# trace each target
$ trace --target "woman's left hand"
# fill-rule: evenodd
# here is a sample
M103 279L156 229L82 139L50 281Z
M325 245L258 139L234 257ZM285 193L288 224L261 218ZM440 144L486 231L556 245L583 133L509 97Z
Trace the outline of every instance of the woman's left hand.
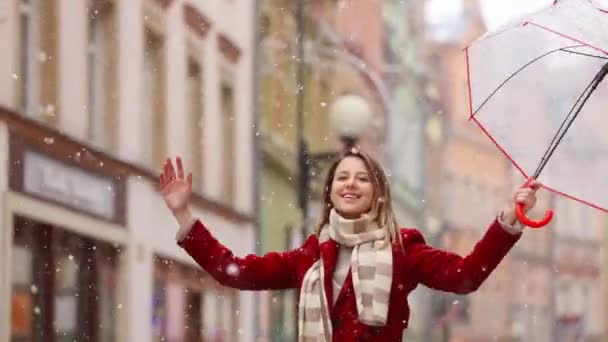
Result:
M536 180L532 178L525 187L521 187L516 190L511 201L506 205L502 213L502 217L503 223L511 225L515 224L517 221L517 216L515 210L517 203L523 203L525 212L527 212L532 209L535 205L537 201L536 192L541 188L542 184Z

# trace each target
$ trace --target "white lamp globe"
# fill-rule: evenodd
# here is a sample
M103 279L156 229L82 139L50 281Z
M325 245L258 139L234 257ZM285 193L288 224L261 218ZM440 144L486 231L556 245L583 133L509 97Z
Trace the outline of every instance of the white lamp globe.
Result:
M373 114L369 102L364 98L360 96L352 94L349 94L338 97L332 104L330 110L330 119L333 130L342 138L358 139L362 133L366 129L370 122Z

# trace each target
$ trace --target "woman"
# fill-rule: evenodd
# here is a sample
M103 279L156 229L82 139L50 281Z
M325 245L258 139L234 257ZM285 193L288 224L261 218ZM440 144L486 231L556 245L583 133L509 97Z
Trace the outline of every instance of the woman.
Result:
M522 228L515 224L514 203L519 202L525 203L527 211L534 206L539 183L533 180L527 188L517 190L513 199L493 222L470 254L464 258L426 245L421 233L414 229L398 228L391 206L391 197L386 177L380 165L367 154L354 150L345 154L331 166L324 189L322 214L314 234L307 238L300 248L286 252L273 252L262 256L250 255L243 258L235 257L231 251L217 241L200 221L192 217L189 206L192 174L185 176L181 160L177 157L175 170L172 162L168 160L160 177L160 188L165 201L181 226L177 236L178 244L188 252L198 264L223 285L244 290L272 290L298 288L300 292L298 323L299 341L400 341L409 319L408 295L419 283L438 290L464 294L475 291L495 268L520 237Z

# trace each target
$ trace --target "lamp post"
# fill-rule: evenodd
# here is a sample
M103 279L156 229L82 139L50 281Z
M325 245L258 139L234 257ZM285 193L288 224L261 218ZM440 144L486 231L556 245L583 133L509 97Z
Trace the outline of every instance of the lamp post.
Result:
M373 114L371 107L366 99L357 95L352 94L348 94L339 97L333 102L330 108L330 121L332 129L338 136L342 144L342 148L335 151L314 153L309 151L307 142L304 137L303 132L304 131L303 122L297 127L300 140L298 151L298 170L299 174L298 191L298 198L303 220L302 231L302 237L306 236L306 231L308 215L308 203L310 199L310 188L312 177L319 175L322 168L320 164L333 161L342 151L347 151L356 146L362 133L368 126ZM302 92L298 96L303 97Z
M316 153L310 153L307 141L304 136L304 108L305 90L304 81L305 51L304 47L305 33L305 20L304 16L306 0L298 0L295 14L297 29L297 55L296 88L297 133L298 155L297 159L298 165L298 203L301 210L303 223L301 228L303 239L307 234L307 228L309 208L311 177L319 174L320 168L318 164L333 160L340 153L336 151ZM369 102L362 97L354 94L346 94L335 99L330 108L330 117L331 127L339 137L343 145L343 149L347 150L355 146L362 132L368 125L373 114Z

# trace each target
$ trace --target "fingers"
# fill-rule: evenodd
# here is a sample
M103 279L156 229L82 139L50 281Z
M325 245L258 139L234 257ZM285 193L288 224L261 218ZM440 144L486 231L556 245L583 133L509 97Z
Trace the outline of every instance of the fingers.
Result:
M516 201L514 202L523 203L527 203L532 201L536 198L535 197L532 193L528 192L520 192L522 193L517 193L514 199Z
M542 186L542 184L537 180L533 178L529 178L527 182L523 185L523 188L531 188L529 189L537 190L541 188Z
M515 194L515 198L522 198L535 197L536 191L538 190L534 190L530 188L520 188L522 189L518 189Z
M172 180L176 178L176 172L172 162L171 159L168 159L166 163L166 169L168 172L169 178Z
M177 171L177 175L178 179L184 179L184 170L182 162L181 157L178 156L176 159Z
M192 189L192 174L193 173L189 172L187 177L187 181L188 187L191 192Z
M538 181L536 179L532 179L528 184L528 187L534 190L537 190L541 188L542 186L542 184Z
M170 168L171 160L169 159L167 159L163 165L163 173L165 182L168 183L171 179L171 173Z
M161 191L169 184L176 179L184 179L184 170L183 163L179 155L176 159L177 175L176 173L176 169L174 168L173 163L171 159L166 160L163 166L163 170L161 174L159 179L159 183ZM191 190L192 182L192 174L189 172L187 182Z
M521 188L517 190L514 196L514 202L516 203L523 204L526 211L532 209L535 205L537 200L536 195L537 188L536 190L528 187L524 188Z
M167 186L174 178L175 177L172 177L171 167L172 169L171 160L167 159L163 165L163 169L160 175L159 180L159 184L161 193L164 192L164 191Z

